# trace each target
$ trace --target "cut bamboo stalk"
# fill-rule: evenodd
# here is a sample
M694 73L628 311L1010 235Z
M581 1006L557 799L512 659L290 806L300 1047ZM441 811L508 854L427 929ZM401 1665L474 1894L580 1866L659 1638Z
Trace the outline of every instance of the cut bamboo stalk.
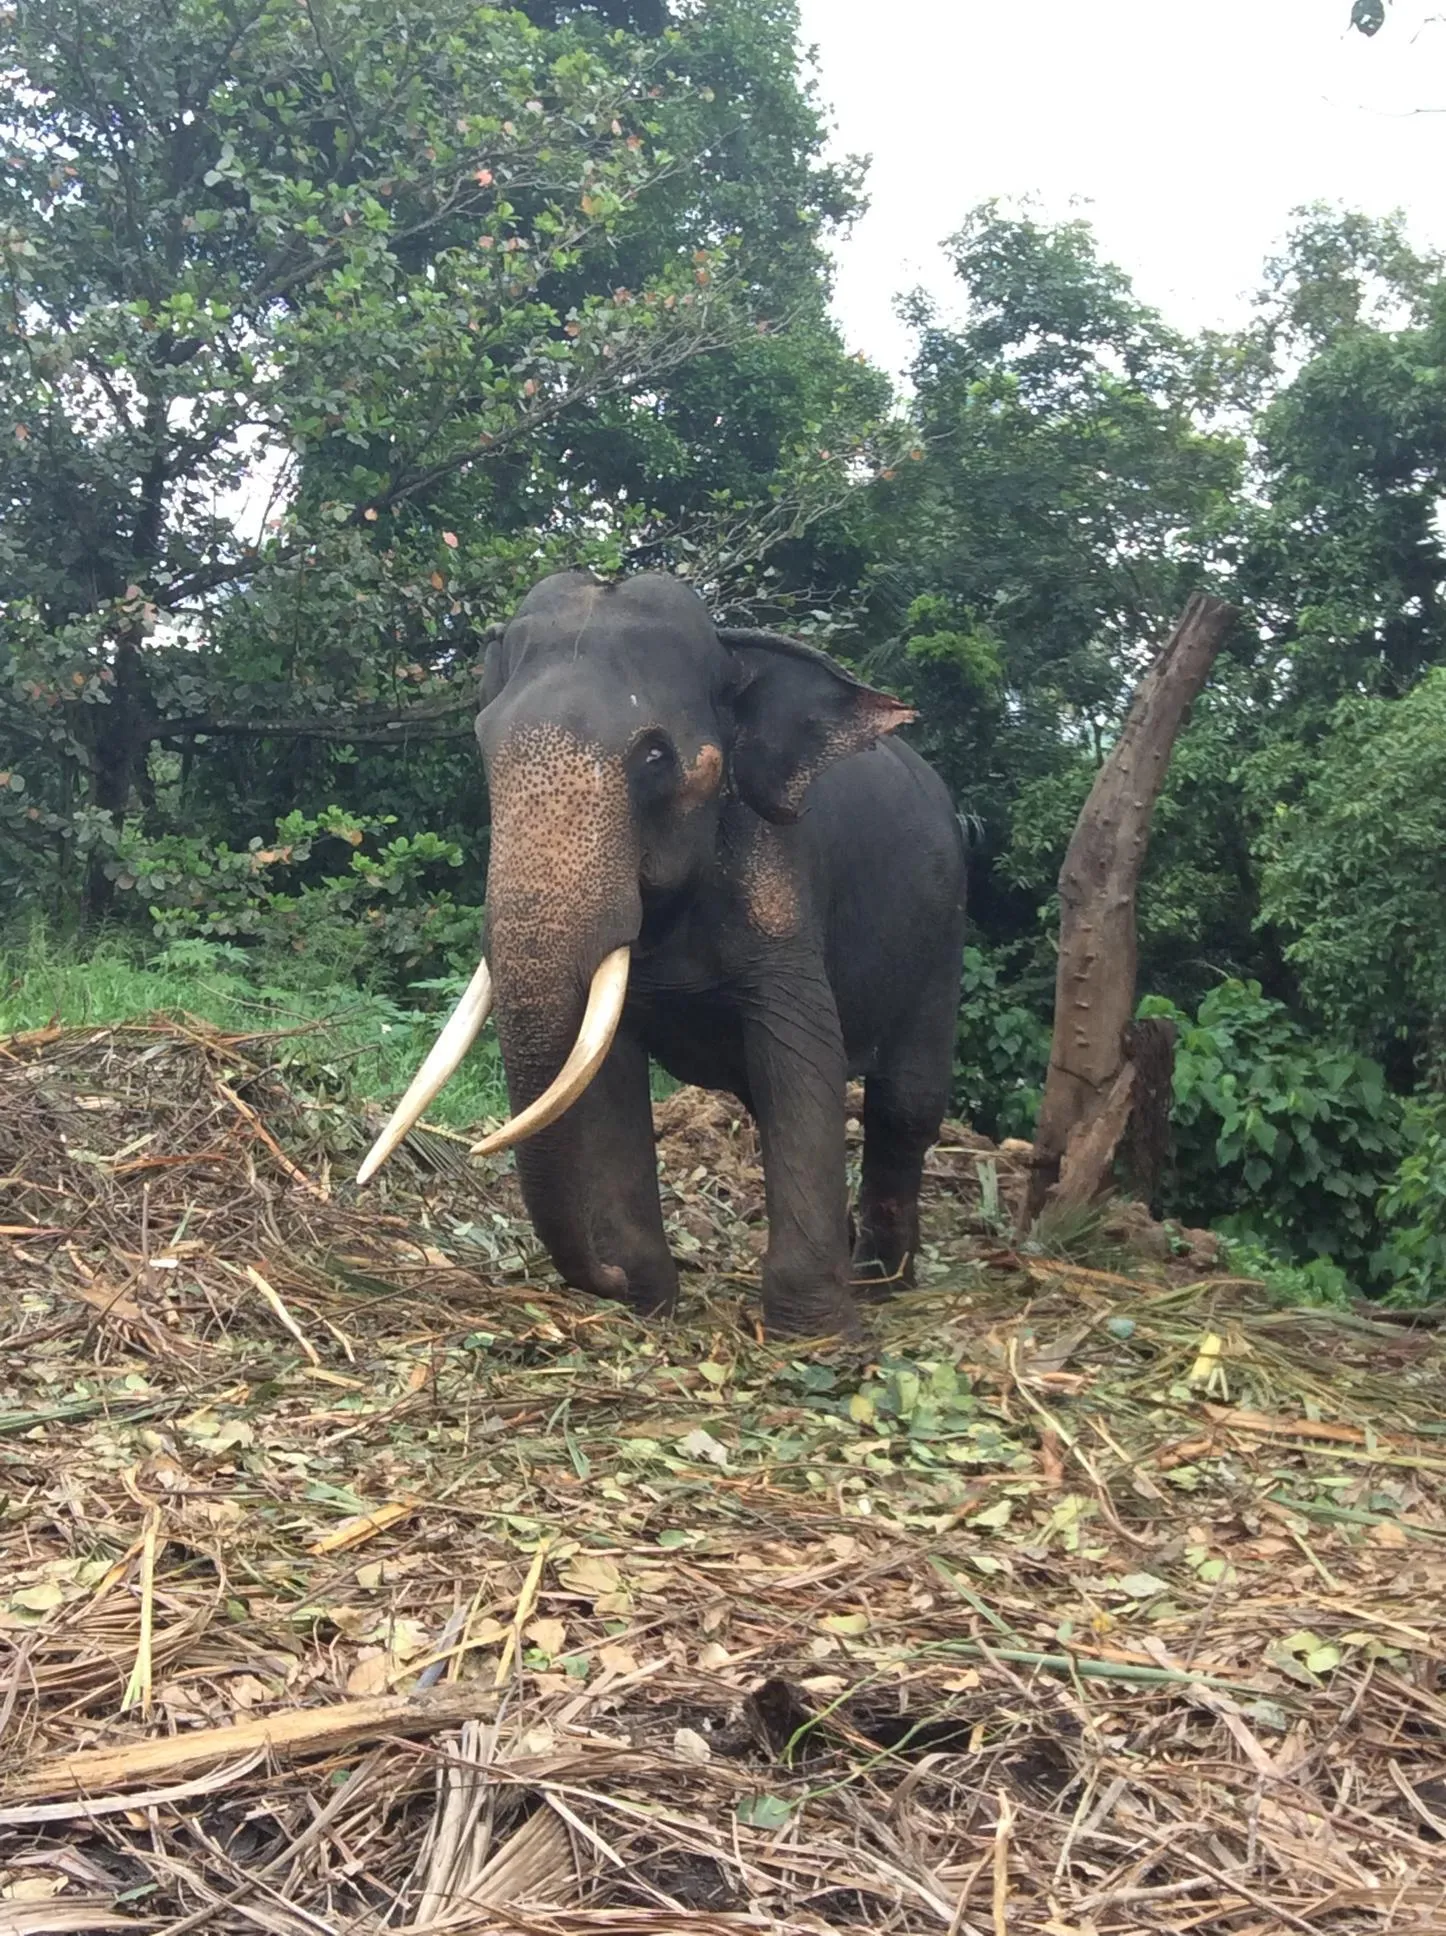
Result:
M0 1800L15 1802L74 1792L102 1795L132 1783L152 1783L216 1761L245 1755L259 1749L279 1757L326 1753L385 1735L416 1735L496 1712L496 1696L476 1682L447 1684L424 1695L388 1695L281 1713L168 1738L148 1740L54 1758L0 1787Z
M50 1902L0 1904L0 1936L80 1936L81 1932L100 1930L140 1930L142 1925L133 1918L115 1912L107 1900L62 1898Z
M247 1265L245 1269L247 1278L263 1298L277 1319L296 1341L313 1367L321 1365L319 1355L302 1331L277 1291L255 1266Z
M148 1514L142 1538L140 1592L140 1627L136 1658L121 1704L122 1713L138 1705L143 1716L149 1720L152 1700L155 1573L160 1531L160 1509L153 1507Z
M545 1536L538 1545L520 1594L512 1624L495 1672L494 1685L500 1688L507 1678L521 1641L522 1633L535 1605L550 1540Z

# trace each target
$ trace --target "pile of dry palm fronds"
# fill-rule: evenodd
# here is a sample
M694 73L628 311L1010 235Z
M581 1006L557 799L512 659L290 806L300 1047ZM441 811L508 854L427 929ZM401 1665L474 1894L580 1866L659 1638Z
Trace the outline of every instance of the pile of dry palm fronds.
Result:
M752 1130L726 1102L685 1092L658 1109L666 1215L687 1270L682 1318L656 1329L552 1286L505 1170L468 1167L459 1143L423 1132L365 1199L349 1183L367 1126L280 1080L274 1043L165 1023L0 1041L0 1936L111 1928L150 1932L539 1931L556 1936L847 1930L963 1932L1422 1931L1446 1927L1446 1351L1436 1333L1367 1315L1274 1309L1261 1287L1203 1273L1187 1256L1107 1270L1014 1250L1007 1233L1020 1156L953 1128L931 1160L923 1289L873 1310L870 1346L822 1354L758 1340L753 1315L763 1199Z

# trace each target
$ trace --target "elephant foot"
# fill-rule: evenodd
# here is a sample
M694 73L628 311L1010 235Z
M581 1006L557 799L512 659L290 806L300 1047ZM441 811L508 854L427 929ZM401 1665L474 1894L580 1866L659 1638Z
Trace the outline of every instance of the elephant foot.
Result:
M625 1265L603 1264L597 1280L577 1287L614 1302L622 1303L642 1318L671 1317L676 1307L679 1290L678 1270L670 1254L665 1253L661 1259L651 1257L629 1260Z
M797 1310L764 1312L764 1335L769 1338L792 1338L821 1341L834 1340L850 1343L862 1342L867 1334L861 1313L851 1297L847 1304L802 1313Z
M563 1280L570 1288L588 1295L612 1301L630 1302L628 1276L620 1267L598 1262L585 1269L564 1267L555 1263Z
M870 1302L879 1302L915 1286L915 1257L918 1241L918 1216L915 1202L877 1197L860 1206L858 1235L852 1246L852 1276L855 1293Z
M629 1277L626 1298L627 1303L640 1316L646 1318L668 1318L675 1314L678 1298L678 1282L675 1274L670 1285L642 1282Z
M765 1264L763 1288L763 1323L767 1335L821 1339L833 1337L856 1341L863 1336L864 1328L858 1306L847 1284L838 1280L820 1282L817 1276L796 1277Z

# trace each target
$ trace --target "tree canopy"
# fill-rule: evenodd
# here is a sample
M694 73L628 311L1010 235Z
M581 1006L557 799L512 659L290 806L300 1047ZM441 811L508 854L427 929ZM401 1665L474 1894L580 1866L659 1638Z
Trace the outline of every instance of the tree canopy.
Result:
M826 320L823 233L854 207L852 180L819 162L820 119L797 77L790 8L779 0L727 0L679 28L605 23L589 8L533 8L534 15L458 4L419 15L379 2L193 0L171 9L44 0L6 15L6 68L16 75L0 184L8 314L0 370L10 422L0 458L0 595L6 608L5 732L32 753L31 828L96 860L136 802L155 813L153 748L180 749L227 793L265 742L276 780L244 803L252 813L333 767L316 749L462 738L474 633L553 559L613 565L637 555L698 568L721 595L766 573L779 593L812 577L809 529L834 506L888 396L878 378L846 357ZM114 869L90 866L88 902L103 906Z

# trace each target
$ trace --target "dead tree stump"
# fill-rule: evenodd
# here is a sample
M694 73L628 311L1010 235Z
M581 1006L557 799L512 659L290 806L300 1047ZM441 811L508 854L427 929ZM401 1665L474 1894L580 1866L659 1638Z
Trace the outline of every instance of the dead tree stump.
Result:
M1150 1038L1149 1072L1138 1071L1127 1034L1134 1010L1137 963L1136 895L1153 814L1180 725L1207 678L1236 614L1235 607L1202 593L1195 593L1168 642L1138 687L1120 736L1100 769L1070 841L1059 877L1061 920L1051 1055L1036 1134L1034 1166L1019 1223L1025 1231L1047 1204L1076 1207L1092 1200L1108 1182L1114 1157L1139 1095L1149 1088L1158 1113L1160 1043ZM1160 1144L1158 1122L1140 1126L1144 1143Z

